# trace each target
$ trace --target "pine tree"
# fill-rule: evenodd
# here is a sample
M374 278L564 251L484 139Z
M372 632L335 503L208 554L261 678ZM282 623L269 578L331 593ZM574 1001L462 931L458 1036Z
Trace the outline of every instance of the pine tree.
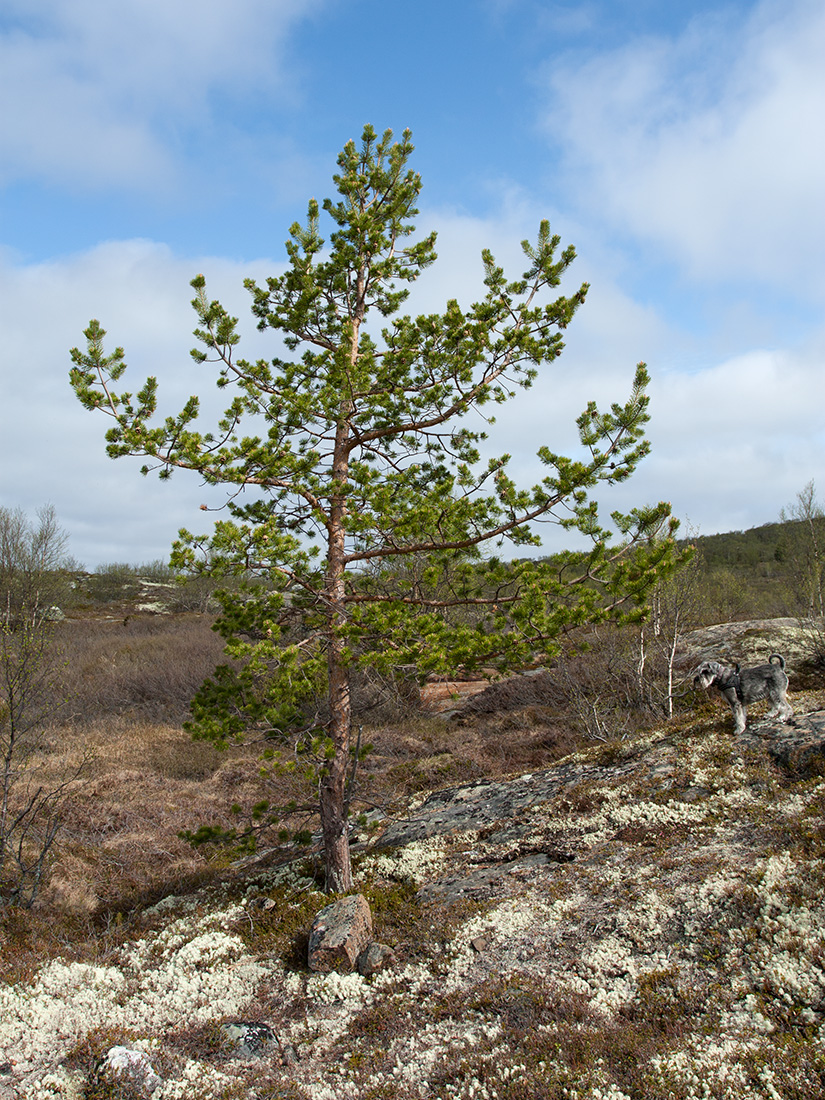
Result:
M71 381L82 404L112 417L107 449L109 456L140 455L164 478L176 467L195 471L208 483L228 486L227 514L208 537L182 531L172 556L177 568L260 578L259 588L222 595L221 631L233 664L220 667L193 702L193 732L221 743L254 731L320 752L320 811L329 891L351 887L348 823L352 758L352 684L357 669L370 665L390 674L411 665L419 675L462 668L512 669L553 653L563 632L604 618L642 616L646 592L674 561L674 524L666 503L613 516L620 542L614 546L589 494L593 487L625 481L647 453L647 369L639 363L628 402L602 413L592 401L578 419L582 458L567 458L544 447L537 453L548 474L530 489L519 488L508 473L508 455L482 461L479 422L493 423L489 409L512 398L563 352L562 335L587 293L586 283L568 297L555 294L575 255L542 221L536 244L522 243L528 267L521 279L509 282L489 251L482 252L486 294L466 311L451 299L442 314L400 315L410 284L435 260L435 233L412 243L421 178L406 166L413 150L409 130L398 143L367 126L360 144L350 140L338 157L337 199L309 203L307 223L290 228L287 270L262 286L246 280L259 329L279 332L291 357L251 362L236 357L237 320L207 296L204 276L193 279L200 349L191 352L197 363L217 367L217 385L234 394L223 418L210 435L195 430L200 404L193 396L178 415L156 423L157 382L151 377L135 396L112 389L126 368L122 348L106 355L100 323L90 322L85 353L73 348ZM592 550L541 561L504 562L483 554L505 540L518 547L540 546L535 524L543 519L590 536ZM321 236L321 208L334 226L327 246ZM320 687L327 693L324 712L312 711Z

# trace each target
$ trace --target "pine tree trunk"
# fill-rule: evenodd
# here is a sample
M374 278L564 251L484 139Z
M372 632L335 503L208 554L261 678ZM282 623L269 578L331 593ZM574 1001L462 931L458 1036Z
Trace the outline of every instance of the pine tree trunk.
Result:
M346 800L346 779L349 765L351 725L351 699L349 671L344 659L344 645L338 630L345 623L346 599L345 563L346 543L346 499L341 495L332 498L330 511L326 584L327 611L329 626L327 634L330 719L329 733L334 749L333 756L321 779L320 792L320 811L325 857L326 879L325 888L328 893L346 892L352 888L352 880ZM337 432L333 468L334 479L342 486L346 483L348 471L347 435L346 422L343 416Z
M321 782L320 793L320 809L325 858L326 890L329 894L349 891L353 886L350 856L348 822L346 812L346 781L348 768L351 724L351 703L348 671L340 659L338 639L334 639L330 648L329 673L331 717L330 734L334 747L334 755Z

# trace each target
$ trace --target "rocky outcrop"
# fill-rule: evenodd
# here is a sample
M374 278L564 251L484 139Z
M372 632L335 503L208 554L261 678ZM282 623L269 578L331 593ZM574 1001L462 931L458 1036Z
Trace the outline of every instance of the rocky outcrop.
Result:
M779 652L785 657L792 682L794 677L810 658L812 643L812 624L807 620L787 617L773 619L723 623L705 627L684 634L679 640L679 652L684 662L696 665L705 660L717 660L727 664L740 663L743 667L765 663L772 652Z
M632 818L632 805L644 791L646 801L667 805L672 799L683 806L710 800L715 790L695 775L688 780L683 769L684 745L680 736L659 735L650 741L611 745L567 759L553 767L505 781L484 780L435 792L411 809L405 817L389 823L375 844L378 849L401 849L432 840L475 836L472 850L453 861L461 866L446 876L424 882L419 892L421 899L454 902L462 898L487 898L507 892L515 880L529 878L554 865L565 865L583 857L586 851L575 844L576 830L558 827L559 810L566 814L572 804L586 812L609 791L630 784L637 793L626 812ZM754 721L741 736L730 738L731 751L743 754L750 750L755 759L770 760L794 780L825 774L825 709L800 716L787 723ZM589 792L583 802L581 792ZM539 824L543 815L547 826Z

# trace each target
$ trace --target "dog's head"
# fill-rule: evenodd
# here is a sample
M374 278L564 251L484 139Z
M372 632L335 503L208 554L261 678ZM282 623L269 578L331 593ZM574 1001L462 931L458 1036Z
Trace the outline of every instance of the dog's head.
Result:
M723 680L727 671L724 666L715 661L705 661L700 664L696 670L694 678L694 686L702 688L706 690L713 686L718 681Z

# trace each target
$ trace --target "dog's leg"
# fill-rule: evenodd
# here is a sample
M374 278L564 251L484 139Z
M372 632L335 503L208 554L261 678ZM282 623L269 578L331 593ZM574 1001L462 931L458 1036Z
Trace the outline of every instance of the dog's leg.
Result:
M784 689L777 695L771 695L772 706L765 719L779 718L783 723L793 716L793 710L788 701Z
M747 712L745 707L737 700L730 704L731 706L734 718L734 731L735 735L741 734L745 731L747 719Z

